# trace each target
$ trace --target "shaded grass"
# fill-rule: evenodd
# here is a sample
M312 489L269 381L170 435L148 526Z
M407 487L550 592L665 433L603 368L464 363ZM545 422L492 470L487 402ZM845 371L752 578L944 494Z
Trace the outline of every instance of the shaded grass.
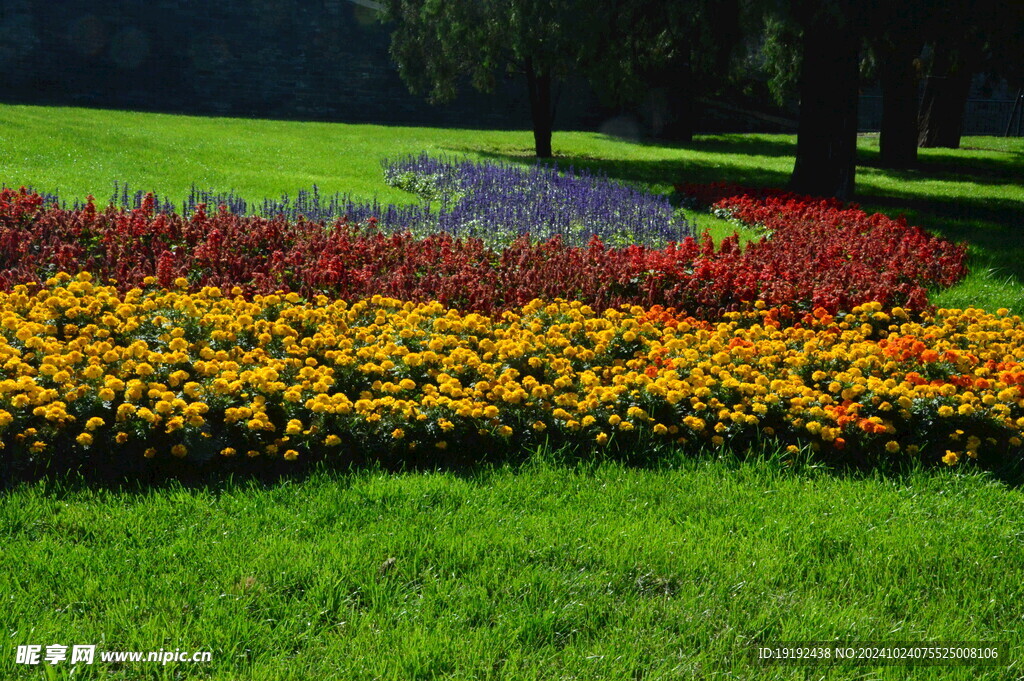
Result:
M267 486L243 482L205 488L174 485L133 491L74 485L23 485L0 498L0 592L10 596L0 619L9 636L0 657L0 675L9 678L15 645L29 643L98 643L105 650L212 650L209 665L134 664L79 666L76 678L107 678L542 679L805 678L802 668L764 666L751 661L750 645L769 640L906 641L968 640L1008 642L1015 661L1024 646L1017 603L1024 594L1024 497L983 476L920 471L893 478L828 475L807 466L794 472L766 460L680 459L652 470L605 462L566 467L540 455L521 467L480 468L462 473L316 473L310 479ZM1019 661L997 667L913 668L913 678L1006 679L1020 674ZM907 679L907 668L860 668L847 665L822 670L812 678Z

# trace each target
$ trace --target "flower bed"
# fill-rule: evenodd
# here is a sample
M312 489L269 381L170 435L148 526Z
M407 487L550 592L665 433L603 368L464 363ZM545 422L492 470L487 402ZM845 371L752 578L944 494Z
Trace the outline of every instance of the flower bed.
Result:
M439 210L419 221L420 233L439 231L455 236L480 238L489 244L509 243L515 237L529 235L537 241L558 237L569 245L584 246L595 236L607 245L619 247L637 244L658 248L694 235L691 226L675 210L666 196L653 194L612 181L607 176L571 169L564 174L555 167L542 165L526 166L489 162L479 163L432 157L423 154L383 161L385 180L390 185L415 193L426 201L439 203Z
M809 445L836 459L913 459L951 464L970 459L992 464L1020 457L1024 415L1024 324L1020 318L977 311L941 311L913 322L905 311L870 303L835 318L823 309L804 316L777 309L750 309L713 324L641 307L597 312L578 302L534 302L498 318L380 297L348 303L323 297L303 303L295 293L246 298L207 287L198 293L152 288L119 294L114 287L96 285L86 272L74 279L62 274L42 287L20 285L0 296L0 439L8 465L46 461L57 467L87 460L148 457L274 456L289 460L328 457L342 462L355 451L383 457L415 450L425 456L448 447L481 452L548 442L574 442L585 448L664 442L744 445L765 435L792 446Z
M342 219L352 223L364 223L372 217L381 231L389 234L409 231L420 238L441 232L457 238L478 238L491 248L500 248L525 235L538 242L557 237L568 245L585 246L593 236L614 247L635 244L658 247L693 236L692 227L663 194L654 194L616 182L603 174L539 165L530 166L429 157L425 154L382 160L385 183L419 196L420 204L400 205L358 200L347 194L322 195L318 188L255 203L233 193L193 188L178 210L167 198L151 198L143 191L131 192L127 184L115 183L110 203L127 210L142 208L144 203L157 213L191 215L202 205L224 207L234 215L326 223ZM46 204L61 203L57 195L45 195ZM72 209L84 208L84 204L74 202Z
M948 288L966 275L966 248L930 235L920 228L908 224L904 218L893 219L881 214L868 214L854 204L846 205L835 199L819 199L776 189L754 189L722 183L703 185L679 185L675 188L720 214L763 229L768 236L748 245L735 267L725 267L736 272L738 286L756 290L756 296L773 304L789 303L810 297L812 306L822 306L830 310L848 310L862 301L873 300L920 309L926 304L927 288ZM756 283L744 278L747 274L757 276Z
M808 311L821 307L832 313L871 301L919 312L927 306L926 287L947 286L964 275L964 249L882 216L805 201L774 202L753 198L737 204L736 214L755 217L769 225L771 236L741 249L737 237L726 238L716 249L707 237L658 248L635 246L611 249L595 239L586 247L572 247L557 238L542 243L521 239L497 251L477 239L456 239L444 233L418 238L409 233L383 235L370 217L364 227L342 220L331 224L240 216L223 209L209 214L202 205L190 218L157 212L151 196L136 210L96 209L91 202L76 211L44 206L41 196L4 189L0 194L0 288L44 279L58 271L88 270L103 280L114 278L127 289L154 275L163 286L185 276L193 287L242 285L246 294L294 291L308 298L320 294L353 300L378 294L413 301L439 300L445 306L486 313L519 308L535 298L567 298L602 309L627 304L673 307L700 318L715 319L754 300Z

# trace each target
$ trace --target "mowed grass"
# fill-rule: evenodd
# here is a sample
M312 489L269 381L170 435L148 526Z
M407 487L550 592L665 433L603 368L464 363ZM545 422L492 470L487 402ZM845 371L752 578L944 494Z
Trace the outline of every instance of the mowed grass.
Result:
M425 472L331 471L269 483L246 480L112 487L90 483L21 483L0 491L0 618L7 640L0 648L0 678L240 679L1024 679L1024 497L1020 488L987 475L943 470L863 477L784 463L771 451L747 458L667 455L661 466L562 463L568 453L542 453L523 466ZM115 180L182 199L192 184L258 199L310 187L400 203L414 198L383 185L380 158L424 151L529 163L530 133L197 118L76 109L0 106L0 182L81 197L91 193L105 201ZM922 151L922 168L901 174L875 167L877 139L864 137L859 187L866 209L909 213L913 222L972 245L973 276L935 299L940 303L1023 310L1024 242L1020 236L1022 143L1018 140L968 139L961 151ZM687 146L658 146L587 133L555 133L554 145L560 164L603 170L613 177L667 193L675 182L727 181L782 186L792 168L793 137L750 135L704 136ZM853 642L978 641L1009 643L1011 659L996 667L765 666L751 659L755 641ZM132 663L42 669L14 666L18 644L97 644L101 650L211 650L209 665ZM719 238L732 226L702 213L690 213Z
M104 650L211 650L212 663L78 665L74 678L351 679L1010 679L1022 675L1021 601L1024 596L1024 497L981 475L918 472L899 479L841 477L805 468L794 472L767 461L681 461L656 469L636 469L610 462L573 467L535 459L520 469L490 468L471 472L314 474L311 478L268 485L244 482L204 488L167 487L120 491L84 486L24 485L0 498L0 590L6 602L0 618L5 637L0 676L15 679L14 645L96 643ZM834 665L815 669L761 664L752 657L758 641L980 641L1010 643L1011 659L997 666L919 667Z

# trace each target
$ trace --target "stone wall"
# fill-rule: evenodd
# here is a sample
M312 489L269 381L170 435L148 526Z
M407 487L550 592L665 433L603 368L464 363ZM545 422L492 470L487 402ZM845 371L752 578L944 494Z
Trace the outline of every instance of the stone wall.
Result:
M433 106L407 91L388 55L388 30L376 21L373 11L347 0L0 0L0 101L271 118L475 127L529 128L528 105L521 77L501 82L496 96L481 95L468 88L466 94L447 106ZM595 128L594 96L584 85L573 84L559 102L557 128Z
M350 0L0 0L0 102L64 105L212 115L455 127L519 129L531 127L523 77L509 76L492 96L468 89L455 102L436 107L407 91L389 57L387 29L376 21L374 11ZM556 113L555 130L599 130L628 137L658 134L657 96L623 116L603 108L587 84L576 82L563 86ZM966 112L965 134L1003 134L1016 93L983 91L978 85ZM698 107L698 131L781 132L793 128L737 108ZM877 88L868 88L861 99L860 130L877 130L881 114Z

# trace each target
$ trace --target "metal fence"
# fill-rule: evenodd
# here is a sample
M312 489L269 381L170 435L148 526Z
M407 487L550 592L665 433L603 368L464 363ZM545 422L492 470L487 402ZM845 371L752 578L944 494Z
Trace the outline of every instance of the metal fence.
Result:
M965 112L963 135L999 135L1024 136L1024 123L1020 104L1015 108L1016 99L968 99ZM861 132L879 131L882 113L881 95L861 95L860 100L858 125Z

